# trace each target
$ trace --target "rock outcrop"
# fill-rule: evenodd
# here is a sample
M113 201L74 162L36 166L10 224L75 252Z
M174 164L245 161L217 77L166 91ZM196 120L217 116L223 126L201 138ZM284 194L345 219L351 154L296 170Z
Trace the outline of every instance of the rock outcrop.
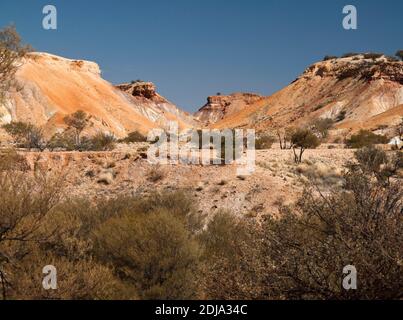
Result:
M217 122L248 107L250 105L262 99L263 97L257 94L247 93L234 93L229 95L221 95L209 96L207 99L207 103L201 108L195 114L196 119L200 121L207 126Z
M261 99L242 109L215 122L212 127L218 128L239 127L252 127L262 131L278 127L296 126L305 125L316 118L331 118L335 121L334 129L338 130L341 135L364 128L374 130L381 128L391 129L400 122L400 119L403 115L403 63L384 56L373 57L369 55L356 55L351 57L332 59L316 63L306 69L304 73L288 86L271 96Z
M156 87L152 82L134 81L135 82L120 84L115 87L124 92L128 100L135 105L140 105L143 107L140 111L144 116L155 123L160 127L167 127L167 121L174 121L178 122L180 128L187 128L195 126L196 122L193 116L188 113L183 111L165 98L160 95L156 92Z

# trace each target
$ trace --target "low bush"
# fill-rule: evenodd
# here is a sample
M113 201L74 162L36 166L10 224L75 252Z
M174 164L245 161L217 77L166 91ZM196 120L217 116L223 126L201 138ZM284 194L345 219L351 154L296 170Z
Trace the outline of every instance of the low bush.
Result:
M346 139L345 143L348 148L360 148L370 146L376 144L386 144L389 140L387 136L374 134L373 132L366 130L361 130L356 134L352 135L349 139Z
M323 61L326 61L335 59L339 58L337 56L327 55L323 58Z
M341 111L340 111L338 115L337 115L335 120L336 122L340 122L344 120L346 116L346 112L347 111L343 110Z
M276 139L272 136L267 134L266 134L259 136L255 141L255 148L256 150L269 149L271 148Z
M342 59L343 58L351 57L359 55L359 53L356 53L352 52L350 53L346 53L342 55Z
M165 174L163 170L158 166L153 166L147 171L146 176L147 180L151 182L155 183L161 180L165 177Z
M375 60L382 57L385 54L379 53L365 53L364 56L365 59L370 59Z
M94 151L109 151L114 149L116 145L116 141L117 141L114 135L107 133L99 132L94 136L89 139L87 146L85 142L83 144L85 150Z
M76 138L73 132L71 131L65 131L63 132L54 134L51 138L47 143L47 148L51 151L57 150L60 149L68 151L72 151L77 149L76 142Z
M126 138L120 140L120 142L127 143L143 142L147 142L147 137L142 134L141 133L137 131L133 131L128 134Z
M313 121L312 120L311 126L315 133L316 133L323 139L327 137L329 129L333 126L334 123L332 119L328 118L320 118Z
M43 133L41 129L32 124L18 121L19 122L13 122L6 124L2 126L5 131L13 137L14 141L17 145L19 147L31 149L38 149L42 151L45 149L46 145L44 139Z

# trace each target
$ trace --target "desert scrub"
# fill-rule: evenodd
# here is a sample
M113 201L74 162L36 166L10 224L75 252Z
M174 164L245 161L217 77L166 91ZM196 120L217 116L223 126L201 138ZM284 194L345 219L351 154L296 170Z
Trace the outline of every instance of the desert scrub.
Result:
M156 165L157 166L152 166L146 173L146 177L149 182L151 182L155 183L161 180L165 177L165 173L161 168L160 166Z
M367 147L376 144L385 144L389 142L389 140L386 136L374 134L373 132L366 130L360 130L357 134L353 134L350 138L345 141L347 147L350 148L358 148Z

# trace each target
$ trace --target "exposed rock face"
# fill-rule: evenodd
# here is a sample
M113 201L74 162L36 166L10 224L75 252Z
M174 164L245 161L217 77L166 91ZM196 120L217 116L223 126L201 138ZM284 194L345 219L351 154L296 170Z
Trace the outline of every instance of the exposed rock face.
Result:
M182 128L188 128L196 125L196 121L191 115L181 110L172 103L160 95L156 91L156 86L151 82L135 81L137 82L120 84L115 87L125 93L128 100L134 104L143 106L141 113L160 127L167 127L167 121L177 121L181 129Z
M326 77L334 77L340 80L350 78L363 79L361 80L373 81L382 79L400 83L403 84L403 64L401 61L389 60L391 59L384 56L377 58L368 58L366 59L364 55L358 55L346 58L333 59L317 63L311 66L299 77L309 79L315 76Z
M393 61L383 56L375 59L367 59L362 55L352 56L354 57L334 59L320 62L311 66L298 78L288 86L271 96L258 100L245 108L222 119L212 125L217 128L240 127L252 127L261 130L267 130L271 128L280 127L305 125L315 118L332 118L335 122L335 129L339 129L340 134L351 132L363 128L375 130L380 127L391 127L399 122L403 112L403 61Z
M207 98L207 102L199 111L195 113L195 117L205 125L209 125L219 121L230 115L242 110L257 101L258 101L264 97L257 94L247 93L234 93L230 95L222 95L210 96Z
M31 53L21 62L21 66L17 72L15 84L8 94L5 102L0 107L0 124L16 120L34 123L39 126L43 126L47 135L51 135L65 127L63 120L64 116L81 109L90 115L90 125L87 130L89 134L99 131L114 133L118 137L124 137L129 131L138 130L145 134L152 128L159 127L169 120L173 120L179 117L182 126L190 125L181 117L184 113L180 111L171 103L156 93L155 86L151 83L138 84L132 87L132 93L128 95L108 82L101 78L101 72L99 66L93 62L68 59L45 53Z
M118 85L116 87L132 95L133 96L143 97L147 99L152 99L156 97L157 95L156 91L156 87L153 83L149 82L146 82L139 81L128 84L124 84Z

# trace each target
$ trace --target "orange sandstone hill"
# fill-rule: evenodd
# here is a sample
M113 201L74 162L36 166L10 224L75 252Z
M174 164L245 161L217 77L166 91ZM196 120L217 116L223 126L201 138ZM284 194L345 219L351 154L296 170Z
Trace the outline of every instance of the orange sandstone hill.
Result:
M88 130L93 132L100 131L109 132L119 137L124 137L129 131L138 130L146 134L150 129L158 127L164 128L170 120L178 121L181 128L199 127L224 128L255 128L260 131L283 127L306 125L316 118L330 118L334 120L333 133L342 136L362 128L373 130L391 131L403 115L403 62L379 55L358 54L348 57L331 59L313 64L291 84L269 97L248 93L236 93L229 95L218 95L209 97L206 105L193 115L186 113L157 93L154 83L138 81L115 86L101 78L100 68L96 63L82 60L72 60L45 53L30 53L21 63L16 75L15 83L8 93L7 98L0 106L0 124L16 120L28 122L44 127L46 134L50 135L65 128L63 121L64 116L80 109L89 114L91 125Z
M403 113L403 62L383 56L375 57L363 54L342 58L336 58L316 63L306 69L304 73L288 86L269 97L258 98L254 101L247 100L241 103L238 96L215 97L195 114L200 120L214 128L243 127L255 128L262 131L273 128L304 125L317 118L330 118L335 121L334 130L341 134L345 134L363 128L374 130L381 128L391 128L399 123ZM237 101L237 107L231 110L231 101ZM218 97L220 101L215 101Z
M9 92L6 101L0 107L0 122L4 123L16 120L34 123L39 126L43 126L48 135L64 128L63 117L80 109L89 114L91 125L89 131L101 131L113 133L118 137L124 137L129 131L138 130L146 134L152 128L163 126L169 120L178 120L184 128L193 125L193 118L156 93L154 85L149 83L138 83L116 87L102 78L99 66L93 62L78 60L72 60L45 53L30 53L22 62L16 74L15 83ZM151 94L142 94L143 90ZM137 88L130 92L129 88Z

